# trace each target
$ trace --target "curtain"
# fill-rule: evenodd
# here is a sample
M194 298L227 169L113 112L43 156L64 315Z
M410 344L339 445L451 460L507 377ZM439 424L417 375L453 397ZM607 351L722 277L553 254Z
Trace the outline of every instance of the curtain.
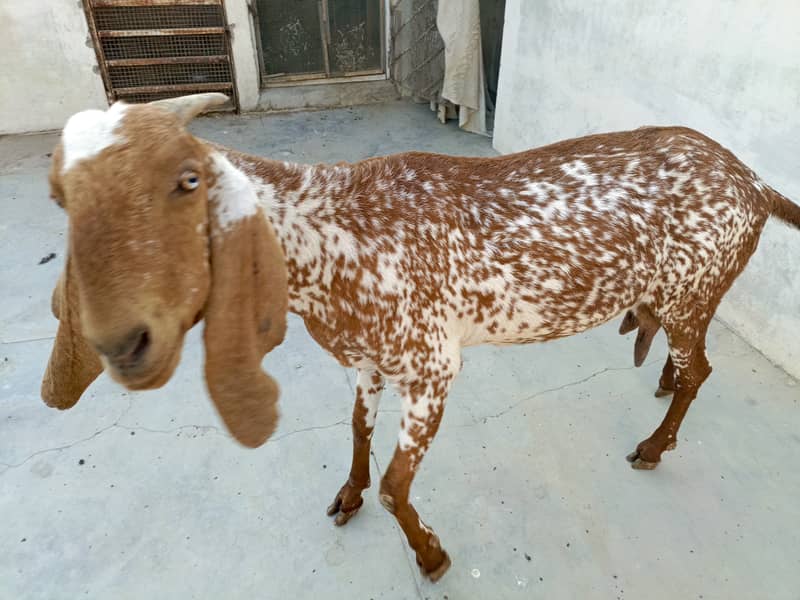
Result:
M483 63L479 0L439 0L436 24L444 43L445 74L440 97L456 105L460 127L468 131L486 135L486 108L485 79Z

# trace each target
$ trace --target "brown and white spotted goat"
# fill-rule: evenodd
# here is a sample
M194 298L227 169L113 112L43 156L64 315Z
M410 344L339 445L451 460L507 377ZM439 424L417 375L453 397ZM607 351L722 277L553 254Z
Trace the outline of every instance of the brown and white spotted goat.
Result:
M439 426L449 388L459 370L463 346L538 342L575 334L627 312L622 330L640 327L634 360L640 365L655 331L663 326L670 348L659 391L675 393L663 423L628 457L634 468L653 468L675 443L684 413L711 371L705 352L705 334L720 299L746 265L770 214L800 227L800 208L766 185L730 152L698 132L682 128L653 128L584 137L509 156L480 159L409 153L332 166L290 164L241 154L194 138L183 127L191 117L225 97L209 94L138 106L114 105L109 110L80 113L69 120L54 158L51 190L70 218L68 262L52 304L61 324L42 392L48 404L70 407L104 366L119 382L138 390L166 383L178 361L183 335L204 318L209 392L231 433L248 446L261 444L275 427L277 387L259 368L262 355L283 339L286 308L301 315L311 335L344 365L358 368L352 471L328 511L341 526L362 504L361 492L369 485L369 451L379 397L388 380L402 395L402 419L397 447L380 485L380 502L397 517L424 573L436 581L451 564L435 533L421 521L408 499L412 479Z

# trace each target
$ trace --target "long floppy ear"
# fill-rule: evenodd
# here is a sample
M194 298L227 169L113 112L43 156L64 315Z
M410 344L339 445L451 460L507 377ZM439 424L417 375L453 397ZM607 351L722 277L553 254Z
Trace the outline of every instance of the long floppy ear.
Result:
M149 105L161 107L177 115L182 123L186 124L199 114L211 107L222 105L230 101L230 98L222 93L212 92L171 98L149 102Z
M239 172L220 154L213 158L217 182L209 191L211 287L204 315L205 323L204 337L206 353L205 375L209 392L219 413L232 435L245 446L256 447L264 443L274 431L278 420L277 402L279 393L277 383L260 368L263 356L282 341L285 334L288 297L285 259L271 226L257 206L255 193L243 173Z
M75 405L84 391L103 370L100 359L82 335L79 312L79 299L77 285L71 267L69 256L67 256L66 264L53 292L51 306L54 316L60 320L54 344L42 382L41 393L44 402L49 406L63 410Z

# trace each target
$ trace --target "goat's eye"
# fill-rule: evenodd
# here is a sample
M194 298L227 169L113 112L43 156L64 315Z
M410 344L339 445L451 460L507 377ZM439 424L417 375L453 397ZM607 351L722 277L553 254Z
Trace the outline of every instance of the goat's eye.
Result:
M192 191L198 188L200 183L199 177L197 173L192 171L187 171L182 174L179 180L179 188L185 191Z

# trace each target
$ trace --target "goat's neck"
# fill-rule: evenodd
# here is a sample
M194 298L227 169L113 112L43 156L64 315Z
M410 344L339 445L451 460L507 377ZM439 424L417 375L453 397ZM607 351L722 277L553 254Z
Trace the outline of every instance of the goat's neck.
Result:
M240 155L228 155L232 162L247 175L253 184L261 205L275 232L285 254L289 280L289 310L304 317L320 317L324 312L324 291L329 285L334 263L345 264L357 251L349 226L352 217L346 208L352 195L354 168L350 165L305 165L275 161Z

